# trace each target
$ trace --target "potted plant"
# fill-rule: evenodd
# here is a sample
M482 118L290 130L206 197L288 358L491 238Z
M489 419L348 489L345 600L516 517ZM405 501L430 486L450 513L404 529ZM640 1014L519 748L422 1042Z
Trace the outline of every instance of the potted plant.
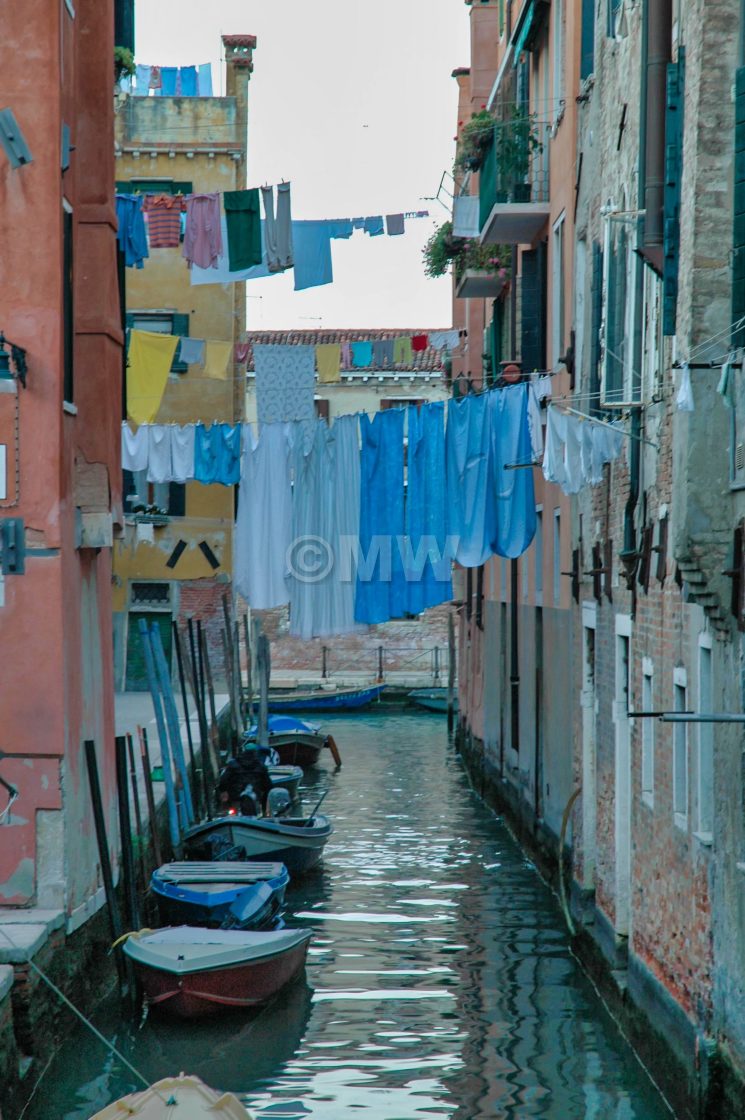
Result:
M499 175L497 201L528 202L531 196L531 185L528 179L532 156L543 149L543 145L538 134L536 114L531 114L523 109L515 109L509 118L497 123L495 130L496 157Z
M461 252L464 239L454 237L452 222L447 220L432 235L425 245L422 253L423 257L425 274L431 278L435 278L445 275L452 260Z
M429 239L424 248L423 253L425 272L427 276L435 278L445 275L452 262L457 280L461 278L465 270L470 269L485 272L503 279L507 278L510 262L510 249L505 246L483 245L475 239L453 237L451 221L442 224Z
M491 113L486 110L480 110L463 126L458 141L458 151L455 162L455 171L477 170L481 165L485 151L491 142L494 132L495 121Z
M133 54L131 50L125 47L115 46L114 51L114 68L115 84L118 85L122 78L126 76L132 77L135 74L136 68Z

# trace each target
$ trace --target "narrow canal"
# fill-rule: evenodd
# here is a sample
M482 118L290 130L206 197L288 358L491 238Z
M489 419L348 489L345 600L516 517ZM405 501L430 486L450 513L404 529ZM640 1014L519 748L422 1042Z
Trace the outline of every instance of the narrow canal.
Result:
M471 793L440 716L400 714L334 719L333 731L343 756L343 769L334 774L327 758L308 780L316 790L332 785L324 807L336 826L322 869L296 884L288 894L288 922L315 930L306 976L265 1010L212 1023L177 1024L153 1015L142 1026L120 1018L114 1000L95 1017L96 1026L112 1038L149 1081L182 1071L199 1073L210 1085L236 1092L261 1120L441 1120L522 1120L529 1117L657 1120L670 1115L569 952L561 914L554 898L498 819ZM83 1030L73 1035L48 1071L26 1115L29 1120L84 1120L114 1098L138 1087L126 1070Z

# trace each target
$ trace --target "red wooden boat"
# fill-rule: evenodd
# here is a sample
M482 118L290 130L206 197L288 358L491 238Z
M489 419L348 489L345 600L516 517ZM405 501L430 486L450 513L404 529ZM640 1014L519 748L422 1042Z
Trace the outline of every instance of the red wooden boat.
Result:
M304 965L311 933L297 930L265 931L214 930L201 927L178 926L131 935L124 944L124 950L134 963L149 1005L161 1007L182 1018L194 1018L216 1014L265 1002L299 974Z

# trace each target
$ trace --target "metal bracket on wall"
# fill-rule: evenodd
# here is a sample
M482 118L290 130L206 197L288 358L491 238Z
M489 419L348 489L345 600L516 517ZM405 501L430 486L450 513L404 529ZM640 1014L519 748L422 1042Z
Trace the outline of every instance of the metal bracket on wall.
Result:
M0 523L0 571L4 576L15 575L25 574L25 534L23 518L4 518Z

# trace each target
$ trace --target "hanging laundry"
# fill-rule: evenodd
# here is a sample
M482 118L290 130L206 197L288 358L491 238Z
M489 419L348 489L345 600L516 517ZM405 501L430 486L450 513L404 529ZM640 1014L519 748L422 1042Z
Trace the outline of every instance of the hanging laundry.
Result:
M355 621L371 624L381 623L404 615L406 608L406 591L401 544L404 533L404 410L390 409L375 414L373 419L363 413L360 417L362 447L360 468L361 488L361 503L355 611Z
M150 248L178 248L180 243L181 215L185 208L185 202L182 195L162 194L144 196L143 210L147 217L147 226Z
M150 66L137 64L135 72L135 92L137 96L147 96L151 87L151 81L152 69Z
M205 340L186 337L180 337L179 358L180 362L189 365L203 365L205 360Z
M419 408L410 406L407 410L407 452L406 527L404 570L406 582L406 612L415 614L453 598L451 578L452 551L446 539L447 529L446 517L447 503L444 413L444 402L434 402Z
M293 251L293 237L291 211L291 183L283 183L277 186L277 204L276 217L274 210L274 188L270 186L260 188L265 215L264 230L266 260L270 272L278 272L293 267L294 258Z
M198 96L203 97L209 97L213 96L212 68L210 63L200 64L198 68Z
M234 272L230 270L227 248L228 241L226 220L223 215L220 224L223 248L214 267L202 268L196 264L192 265L190 272L190 282L192 286L199 286L209 284L223 284L264 278L275 275L268 270L265 248L263 251L263 259L261 264L249 269ZM261 222L262 245L264 245L265 233L265 223Z
M543 462L543 474L547 481L557 483L565 494L575 494L586 485L595 485L602 481L604 464L615 460L623 448L624 430L561 412L557 406L551 406L548 410L545 447Z
M477 238L480 233L480 199L478 194L474 195L462 195L455 198L453 205L453 237L464 238Z
M394 363L397 365L410 366L413 361L412 341L410 337L405 336L394 339Z
M156 65L151 67L151 71L149 85L150 90L160 90L162 87L161 67Z
M352 365L352 360L351 345L349 341L345 341L341 343L341 363L344 370L350 369Z
M133 432L128 423L124 421L121 426L122 436L121 450L122 464L122 469L132 472L139 472L147 469L148 459L148 425L141 425Z
M241 364L247 364L250 348L250 342L237 342L235 345L234 355L236 363Z
M205 348L204 375L209 378L221 380L226 380L232 371L232 365L233 347L231 343L227 342L207 340Z
M180 95L186 97L192 97L197 96L198 89L197 74L197 70L196 66L186 66L180 68Z
M356 575L357 567L355 550L359 542L360 514L361 507L359 422L356 414L337 418L331 430L333 463L333 502L332 527L329 538L335 559L331 575L332 583L331 600L331 634L347 634L358 628L355 621Z
M319 383L332 383L340 381L340 353L341 349L339 344L331 343L329 344L320 344L315 347L316 363Z
M128 415L138 424L149 423L156 418L163 397L178 341L178 337L152 332L148 332L132 329L130 335L126 381Z
M352 236L354 227L352 221L348 219L335 219L326 221L329 230L329 234L332 239L342 239L347 240Z
M389 236L396 236L405 234L405 223L403 214L386 215L386 231Z
M363 226L364 231L372 237L380 235L384 233L384 223L382 215L378 215L379 216L365 217Z
M219 425L220 431L219 463L218 464L216 481L228 486L237 485L240 480L241 436L241 425L222 424Z
M527 404L532 458L534 463L538 464L542 461L544 449L542 415L533 380L527 385Z
M196 264L203 268L216 268L223 249L220 214L220 196L216 192L188 195L185 201L187 218L186 229L181 255L191 264Z
M364 229L366 220L364 217L356 217L351 220L352 224L353 230Z
M228 240L228 258L231 271L237 271L260 265L262 260L260 205L260 196L258 188L249 190L223 192L223 204L226 217Z
M222 451L222 425L214 421L208 429L202 422L195 426L194 477L196 481L206 485L219 482L220 463Z
M459 344L459 332L455 330L442 331L432 332L429 337L429 346L439 351L443 349L454 350Z
M118 228L118 243L124 255L126 267L135 266L139 269L143 268L143 262L149 255L142 205L143 200L141 196L136 194L116 193L116 209Z
M372 365L373 353L373 344L369 341L356 341L351 343L352 359L352 363L355 368L368 368Z
M676 398L676 407L678 411L693 412L695 408L691 382L689 365L686 361L681 367L680 385Z
M723 402L728 409L735 409L735 380L733 376L732 366L735 360L735 356L731 353L722 365L720 377L717 386L717 393L722 396Z
M196 424L190 423L182 426L175 425L172 427L171 438L172 481L178 483L184 483L193 479L195 472L195 446Z
M295 262L294 269L294 290L298 291L313 287L333 283L333 271L329 230L325 222L300 221L293 223L292 230Z
M254 345L254 360L258 418L260 425L283 421L310 420L314 418L315 353L313 346L272 345Z
M491 555L492 543L496 535L496 505L490 468L490 434L488 404L488 394L453 399L449 402L446 439L447 487L447 531L455 546L455 560L464 567L479 567Z
M393 364L394 344L394 339L384 339L373 341L373 364L377 369L392 368Z
M539 402L552 396L552 386L551 377L548 375L544 375L535 379L535 385L536 397Z
M160 96L176 96L177 92L178 76L178 67L161 67L161 83Z
M172 426L152 424L148 426L148 457L147 478L148 482L158 484L170 482L172 477L171 439Z
M261 610L285 605L290 599L286 577L288 556L292 542L292 491L290 469L290 456L292 447L290 426L285 424L266 424L262 426L260 438L256 437L253 426L246 423L243 427L243 446L238 504L234 538L234 585L252 609Z
M428 338L427 334L417 334L412 336L411 342L412 350L415 352L420 352L426 350L428 347Z
M491 493L496 503L495 531L491 543L492 553L507 558L517 558L528 548L536 532L537 519L533 473L532 469L514 469L515 465L532 461L532 452L528 416L528 386L524 383L492 391L487 394L489 412Z

